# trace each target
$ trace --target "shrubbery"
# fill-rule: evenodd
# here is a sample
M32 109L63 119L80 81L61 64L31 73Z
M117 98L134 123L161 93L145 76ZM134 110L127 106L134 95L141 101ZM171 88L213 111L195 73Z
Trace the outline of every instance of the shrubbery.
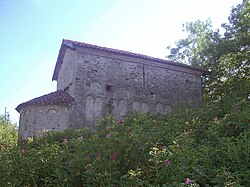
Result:
M49 132L42 134L40 138L26 140L14 148L0 151L0 186L179 186L248 186L250 182L250 171L249 167L250 159L250 142L249 115L250 109L248 101L244 101L224 113L219 113L217 107L204 108L196 111L188 109L162 117L139 114L132 114L123 121L116 121L110 116L105 117L96 127L95 131L91 132L84 129L76 130L68 130L53 133Z
M17 144L17 140L18 134L17 127L9 122L10 121L5 120L3 116L2 118L0 115L0 151L5 150L11 148Z

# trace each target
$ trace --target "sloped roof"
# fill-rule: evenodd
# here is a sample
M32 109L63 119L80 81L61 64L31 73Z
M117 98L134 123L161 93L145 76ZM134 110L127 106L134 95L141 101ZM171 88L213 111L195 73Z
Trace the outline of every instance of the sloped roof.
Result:
M66 106L70 104L74 101L74 98L67 92L60 90L54 92L38 97L23 103L19 104L16 108L17 111L20 112L21 108L33 105L62 105Z
M74 41L66 39L63 39L59 53L53 75L52 80L57 80L61 65L63 62L63 60L64 54L67 48L70 49L74 50L78 48L86 48L93 49L105 52L122 55L132 57L138 58L144 60L149 60L154 61L160 63L168 64L174 66L181 67L194 70L202 73L201 74L201 75L205 75L209 73L205 70L198 68L193 67L189 65L181 63L171 61L158 58L152 57L146 55L135 53L130 52L122 50L115 49L104 47L99 46L86 43L82 42Z

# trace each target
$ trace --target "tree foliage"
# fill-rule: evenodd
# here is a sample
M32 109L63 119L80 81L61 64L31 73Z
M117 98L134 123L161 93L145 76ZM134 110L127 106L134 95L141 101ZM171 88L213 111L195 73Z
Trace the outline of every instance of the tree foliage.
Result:
M8 149L14 147L17 143L18 132L17 131L17 127L14 125L8 120L7 121L5 117L1 117L0 115L0 151Z
M232 9L230 16L228 18L229 23L222 24L221 30L222 28L224 30L224 34L220 34L219 30L213 30L211 21L207 20L203 22L199 20L195 22L191 22L186 24L187 37L176 42L176 47L169 47L170 51L170 55L167 56L169 60L178 61L184 63L186 62L193 66L207 69L211 73L203 80L204 94L205 98L211 102L224 102L224 100L233 99L238 102L248 98L250 91L250 61L249 63L250 55L250 1L245 1Z

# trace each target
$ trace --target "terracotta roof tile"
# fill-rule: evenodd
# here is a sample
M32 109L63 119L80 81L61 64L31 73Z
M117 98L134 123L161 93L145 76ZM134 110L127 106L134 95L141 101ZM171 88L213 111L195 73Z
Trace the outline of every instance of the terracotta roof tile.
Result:
M66 105L64 106L71 104L74 100L74 98L67 92L61 91L63 90L59 90L39 97L38 97L23 103L19 104L16 108L17 111L20 112L20 109L24 107L26 107L32 105Z

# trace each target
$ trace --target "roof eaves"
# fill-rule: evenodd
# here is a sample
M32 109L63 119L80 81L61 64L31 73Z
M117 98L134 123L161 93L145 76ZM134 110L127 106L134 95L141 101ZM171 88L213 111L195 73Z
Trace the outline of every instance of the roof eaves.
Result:
M55 105L59 105L64 106L70 105L75 99L67 92L61 91L63 90L59 90L39 97L38 97L23 103L19 104L16 108L16 109L19 113L21 109L25 107L33 105L33 106L37 105L35 106Z

